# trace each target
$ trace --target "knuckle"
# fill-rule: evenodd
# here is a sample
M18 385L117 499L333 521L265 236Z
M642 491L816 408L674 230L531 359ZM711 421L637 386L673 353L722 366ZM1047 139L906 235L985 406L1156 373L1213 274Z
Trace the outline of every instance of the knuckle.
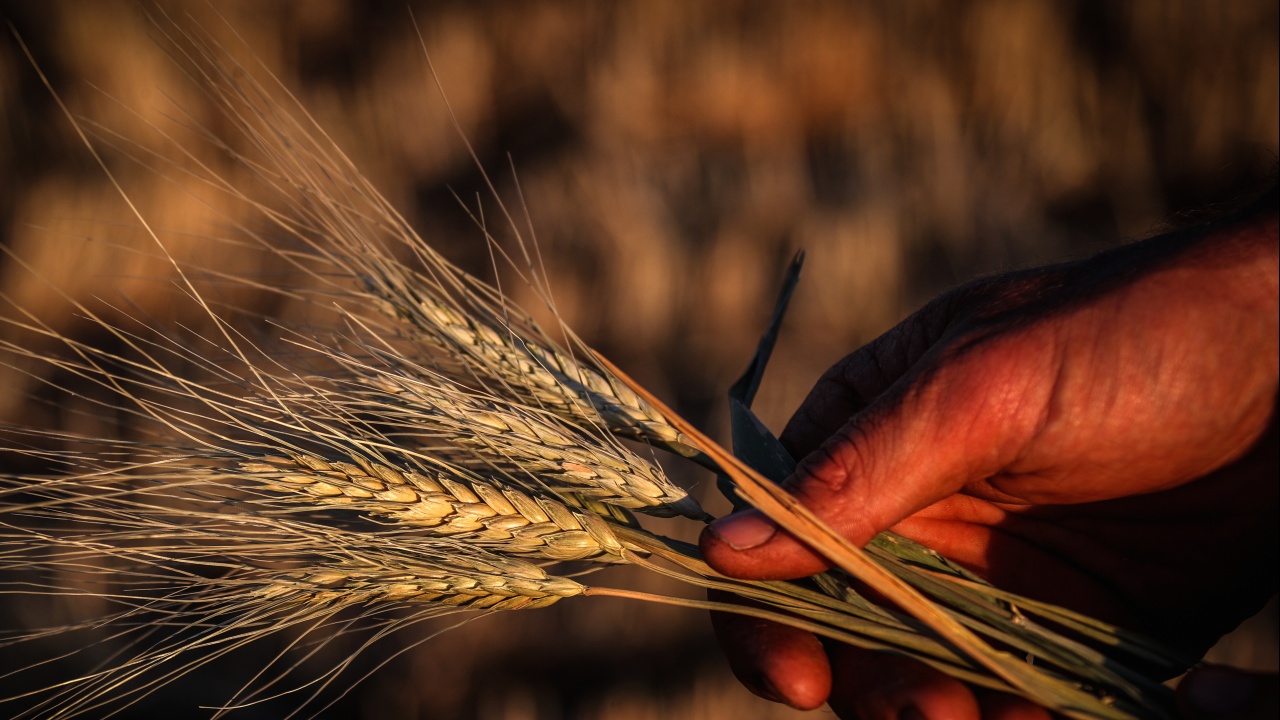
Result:
M803 501L825 501L846 491L849 486L851 479L863 475L864 455L856 438L860 433L841 432L829 439L802 460L788 486Z

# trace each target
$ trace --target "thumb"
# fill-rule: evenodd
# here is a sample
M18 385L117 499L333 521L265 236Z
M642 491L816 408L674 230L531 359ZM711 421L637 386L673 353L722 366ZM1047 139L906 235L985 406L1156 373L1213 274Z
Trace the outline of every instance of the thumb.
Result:
M1179 685L1177 692L1181 717L1193 719L1227 718L1244 720L1254 718L1277 718L1280 683L1275 673L1252 673L1221 666L1207 665L1193 670Z
M1013 346L997 337L948 344L924 355L916 369L902 377L801 462L783 486L837 532L860 546L908 516L972 483L991 477L1016 457L1038 425L1038 409L1046 406L1051 389L1036 381ZM781 579L807 576L826 569L830 564L798 539L785 532L758 511L748 510L719 519L705 530L700 543L705 559L717 570L731 576L753 579Z

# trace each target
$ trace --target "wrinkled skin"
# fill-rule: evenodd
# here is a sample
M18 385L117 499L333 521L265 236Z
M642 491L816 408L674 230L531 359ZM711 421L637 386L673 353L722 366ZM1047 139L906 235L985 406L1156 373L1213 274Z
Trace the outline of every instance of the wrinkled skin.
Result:
M785 486L838 531L860 545L887 528L930 546L1010 590L1067 606L1151 635L1197 655L1261 607L1276 590L1278 438L1276 404L1280 375L1276 202L1274 189L1242 216L1208 227L1160 236L1078 262L979 280L936 299L880 338L839 362L820 379L780 438L801 464ZM800 631L720 614L713 621L737 677L760 695L806 709L828 702L842 718L960 720L1048 717L1048 713L1024 700L975 690L916 663L822 643ZM710 564L730 576L757 579L799 578L822 570L829 564L753 510L722 518L705 532L700 546ZM1276 679L1263 677L1273 705Z

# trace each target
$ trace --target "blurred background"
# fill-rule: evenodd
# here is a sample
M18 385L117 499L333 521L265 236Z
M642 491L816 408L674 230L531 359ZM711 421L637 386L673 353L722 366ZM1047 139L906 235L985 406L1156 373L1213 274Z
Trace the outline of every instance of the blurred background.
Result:
M724 392L748 360L770 310L785 260L802 248L810 259L756 406L763 419L778 431L822 371L940 291L979 274L1074 258L1153 232L1174 213L1223 202L1251 189L1273 169L1279 142L1277 3L1267 0L1222 3L995 0L878 3L625 0L617 2L361 2L357 0L165 2L5 0L0 6L71 110L137 144L132 152L175 153L150 125L185 138L175 120L218 128L218 113L155 41L160 34L147 12L201 24L230 44L243 43L299 100L427 240L473 273L491 275L483 238L457 203L481 195L492 217L495 206L426 69L410 7L457 121L518 221L534 228L561 314L585 339L714 435L725 437ZM703 616L600 599L476 622L408 651L345 696L325 717L537 718L800 717L747 694L731 679ZM200 315L173 300L172 275L12 40L0 38L0 244L0 288L11 304L86 342L109 342L71 312L71 298L115 320L200 328ZM228 222L176 173L161 174L129 161L120 147L102 149L107 163L181 263L243 274L265 273L260 256L237 256L204 240L228 234ZM37 381L49 368L19 356L0 363L0 422L128 437L127 423L71 412L88 389L53 390ZM1277 668L1275 600L1269 609L1215 649L1213 659L1260 669ZM135 716L186 716L193 687L224 699L226 681L217 669L161 692ZM192 143L198 158L236 182L238 170L210 148ZM57 610L5 607L17 626L39 624ZM291 312L249 292L235 301L257 313ZM44 341L5 325L0 332L40 353ZM707 477L687 475L696 492L710 492ZM534 303L528 290L507 284L516 299ZM278 717L279 709L259 708L244 716Z

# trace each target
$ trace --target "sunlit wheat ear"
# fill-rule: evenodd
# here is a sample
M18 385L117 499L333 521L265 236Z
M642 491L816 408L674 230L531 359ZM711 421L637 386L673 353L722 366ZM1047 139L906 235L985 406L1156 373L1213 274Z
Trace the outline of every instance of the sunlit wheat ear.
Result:
M564 598L583 594L587 588L567 578L549 576L541 567L513 559L492 557L483 562L455 556L448 566L386 566L355 559L342 563L317 565L242 582L255 587L251 592L268 602L352 606L382 603L424 603L470 609L514 610L544 607ZM210 584L234 587L243 581L229 580Z
M411 377L384 373L368 378L369 383L411 412L396 414L396 407L386 404L375 411L384 417L395 417L407 428L420 427L456 446L474 448L513 465L552 491L573 493L601 502L660 516L682 515L701 520L707 515L685 491L672 483L659 468L618 443L582 429L575 429L544 412L470 392L446 382L426 383ZM376 395L368 398L377 405L384 401Z
M648 403L603 371L578 361L546 339L530 318L513 319L513 309L504 308L501 315L474 296L470 300L478 305L462 312L436 296L424 292L434 284L421 277L393 283L384 267L380 275L365 275L365 289L381 302L374 305L391 317L408 322L414 331L408 337L434 351L447 353L452 359L464 361L475 375L494 378L526 403L539 406L580 423L582 417L597 416L610 433L654 444L689 457L698 454L691 441ZM422 243L415 235L410 241ZM402 266L396 271L406 273Z
M239 468L269 488L299 492L306 497L298 502L325 507L343 507L388 518L398 527L427 529L428 534L454 538L504 554L558 560L587 560L621 562L623 546L607 521L594 511L574 508L548 496L538 496L492 481L457 473L451 477L442 472L400 471L384 465L326 461L315 456L271 457L239 463Z

